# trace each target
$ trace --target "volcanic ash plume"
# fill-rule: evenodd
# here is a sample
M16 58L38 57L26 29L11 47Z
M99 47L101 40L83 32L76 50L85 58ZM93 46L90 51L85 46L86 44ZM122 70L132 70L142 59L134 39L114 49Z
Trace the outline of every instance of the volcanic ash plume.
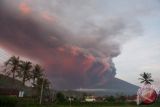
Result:
M107 83L110 79L114 78L116 73L116 69L112 59L120 54L120 48L121 44L131 37L125 34L134 34L135 31L140 32L136 21L132 22L123 17L112 17L107 14L98 14L100 10L94 11L94 8L98 8L99 4L95 5L94 1L89 1L83 0L79 3L74 0L44 0L34 0L35 1L27 0L2 0L0 4L0 46L10 52L30 59L35 60L42 64L45 68L47 76L56 88L61 89L73 89L82 87L83 88L103 88Z

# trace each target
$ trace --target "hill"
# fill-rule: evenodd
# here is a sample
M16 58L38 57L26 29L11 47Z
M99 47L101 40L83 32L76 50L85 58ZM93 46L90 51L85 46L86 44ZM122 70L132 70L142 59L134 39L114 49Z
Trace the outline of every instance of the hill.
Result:
M109 82L106 86L106 89L108 89L108 92L114 93L118 93L116 92L121 93L127 95L132 95L137 93L137 90L140 88L137 86L132 84L120 79L116 78L115 78Z
M23 85L21 81L17 80L13 80L13 79L7 76L0 74L0 89L10 89L23 90L25 91L25 94L29 95L31 91L31 88Z
M99 86L97 90L96 86L95 88L83 89L77 89L76 91L89 93L100 96L109 95L115 95L119 94L126 95L134 95L136 94L139 87L130 83L127 82L123 80L117 78L113 78L113 79L106 83L105 82L105 86L103 83L103 86Z
M103 96L106 95L114 95L119 94L128 95L132 95L136 94L139 87L137 86L120 79L116 78L113 79L107 83L106 84L104 88L104 85L99 87L98 86L98 90L96 87L91 89L80 89L72 90L68 91L70 90L65 90L65 93L70 94L68 93L72 93L73 94L78 92L78 94L83 92L90 93L97 95ZM31 89L30 87L24 86L23 85L21 81L17 80L13 81L13 79L9 77L5 76L1 74L0 75L0 88L16 89L20 90L24 90L28 93L30 93Z
M0 88L8 88L19 89L24 88L24 87L21 82L22 81L17 80L13 80L13 79L7 76L0 74Z

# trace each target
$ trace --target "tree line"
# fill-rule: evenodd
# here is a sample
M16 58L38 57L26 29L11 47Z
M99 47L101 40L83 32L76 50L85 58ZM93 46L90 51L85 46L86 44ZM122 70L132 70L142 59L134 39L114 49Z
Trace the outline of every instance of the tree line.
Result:
M4 66L3 72L4 74L10 77L15 81L15 79L17 79L21 81L24 86L25 86L27 81L33 86L31 87L37 87L35 88L40 89L42 84L43 84L45 89L49 89L50 82L49 81L46 77L45 79L44 73L44 69L40 66L42 65L36 64L31 63L33 62L21 60L19 56L15 57L17 56L14 56L10 57L5 63L4 61L4 65L3 68Z

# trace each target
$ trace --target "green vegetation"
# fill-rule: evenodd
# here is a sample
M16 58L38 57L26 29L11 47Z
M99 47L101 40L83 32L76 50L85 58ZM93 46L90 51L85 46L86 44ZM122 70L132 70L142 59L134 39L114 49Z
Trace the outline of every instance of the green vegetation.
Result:
M134 103L135 104L125 103L82 103L78 104L72 104L72 107L136 107L138 106ZM139 105L139 107L159 107L159 103L156 103L152 105ZM65 104L67 105L56 105L53 107L70 107L69 104Z
M59 92L56 94L56 103L63 103L67 101L67 100L64 95L63 93Z
M71 106L70 105L69 101L68 103L57 104L43 105L34 104L28 105L27 104L23 105L24 106L23 107L136 107L138 106L134 103L130 103L132 104L128 103L112 103L102 102L92 103L94 102L88 103L84 102L78 103L71 103ZM148 105L139 105L139 107L159 107L160 104L158 103L154 103L156 104ZM20 105L18 106L17 104L17 107L22 107L22 106L22 105Z
M16 97L12 97L4 96L0 96L0 107L16 107L17 103L17 101L18 101Z
M105 99L110 102L115 102L116 98L115 100L114 96L110 96Z

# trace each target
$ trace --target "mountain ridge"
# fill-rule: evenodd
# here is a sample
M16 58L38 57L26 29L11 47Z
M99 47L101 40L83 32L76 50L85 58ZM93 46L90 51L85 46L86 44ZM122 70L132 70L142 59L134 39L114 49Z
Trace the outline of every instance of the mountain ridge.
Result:
M104 85L97 88L82 89L74 90L73 91L81 92L94 93L94 94L99 96L100 94L100 96L107 95L114 95L118 94L129 95L134 95L136 94L139 87L128 82L120 79L118 78L114 78L111 80L107 83L106 83L105 87ZM28 91L29 87L25 86L23 86L22 82L18 80L15 80L13 85L13 79L10 77L5 76L5 75L0 74L0 88L7 88L20 89L18 90L25 89L25 87ZM67 93L67 90L66 91Z

